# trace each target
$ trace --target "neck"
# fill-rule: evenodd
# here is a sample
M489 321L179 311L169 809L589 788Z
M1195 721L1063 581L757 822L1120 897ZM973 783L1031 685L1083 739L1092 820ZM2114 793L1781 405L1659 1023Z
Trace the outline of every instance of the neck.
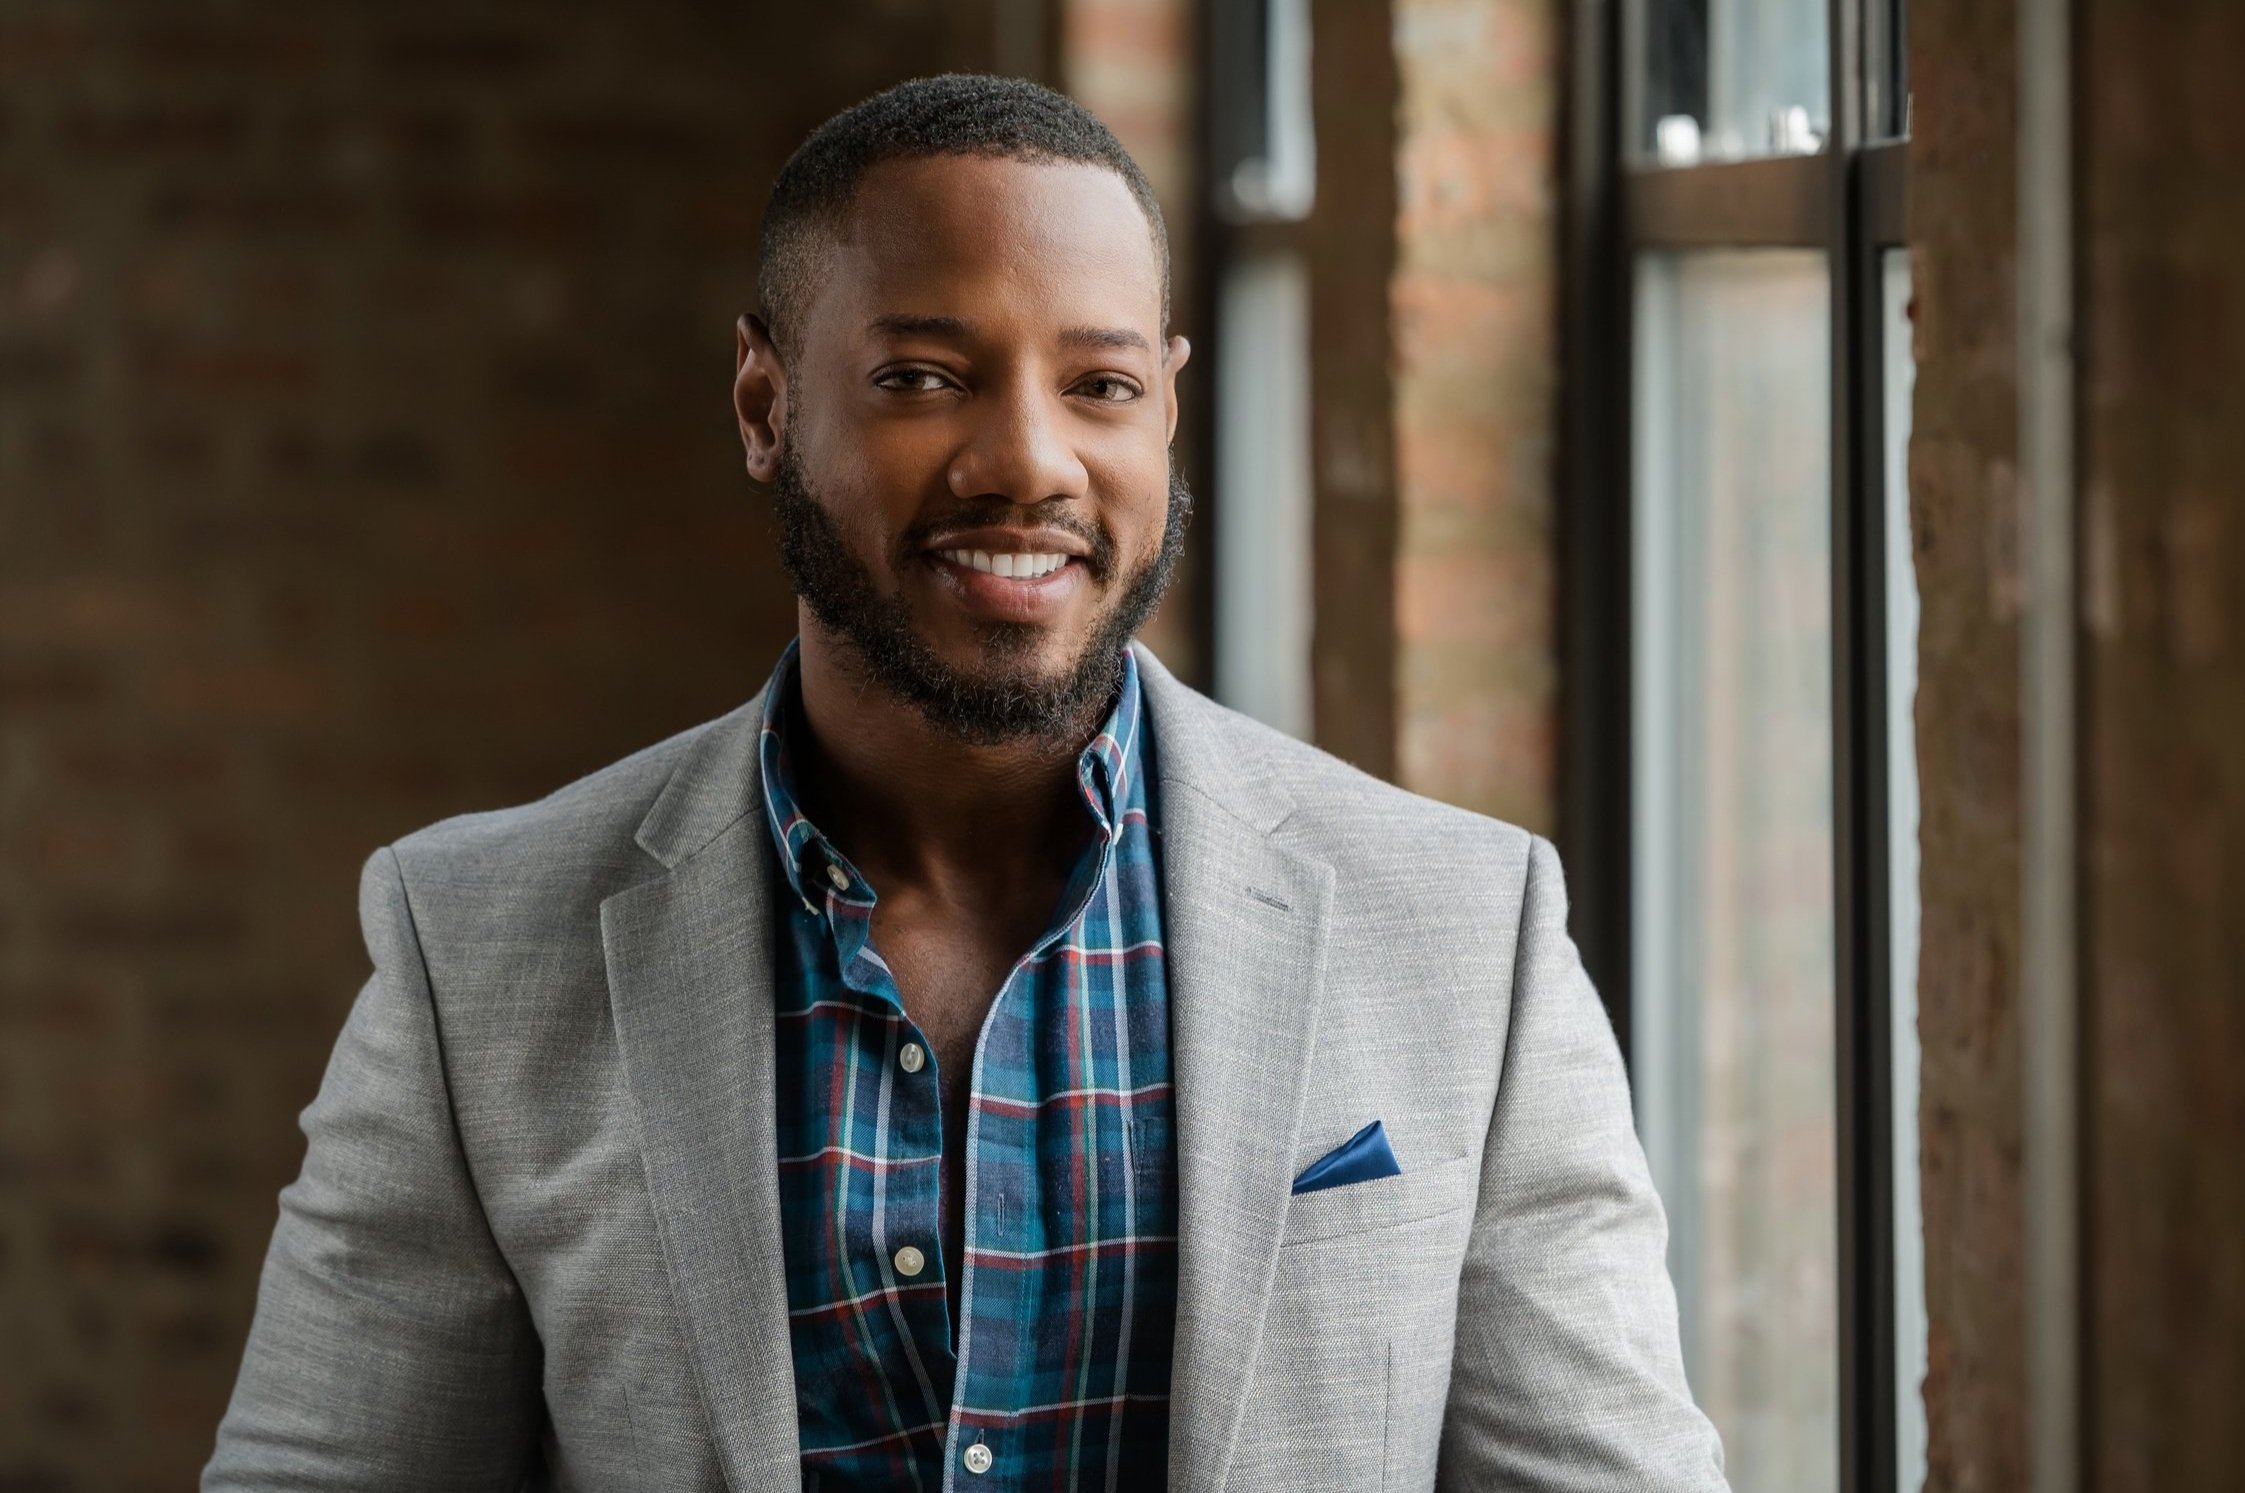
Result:
M1077 758L1098 723L1087 723L1079 740L968 743L934 725L914 706L871 680L851 647L805 615L800 635L799 673L806 740L795 754L798 789L808 814L879 889L903 884L952 888L967 895L1042 880L1073 861L1090 826L1077 795Z

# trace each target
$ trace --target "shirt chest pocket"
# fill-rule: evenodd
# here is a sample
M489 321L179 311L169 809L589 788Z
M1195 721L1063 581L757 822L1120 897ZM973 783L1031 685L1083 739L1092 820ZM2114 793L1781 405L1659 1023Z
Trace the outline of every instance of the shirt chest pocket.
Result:
M1281 1249L1357 1234L1396 1228L1466 1210L1475 1202L1478 1173L1472 1156L1462 1155L1406 1169L1400 1174L1290 1196Z
M1173 1192L1175 1184L1174 1126L1171 1115L1164 1110L1149 1109L1133 1115L1128 1124L1129 1163L1134 1187L1141 1196L1161 1196Z

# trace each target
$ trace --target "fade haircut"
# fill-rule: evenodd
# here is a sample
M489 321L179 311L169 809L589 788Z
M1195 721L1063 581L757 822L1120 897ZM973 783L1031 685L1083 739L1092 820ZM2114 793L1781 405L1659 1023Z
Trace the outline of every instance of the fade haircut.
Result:
M904 82L839 113L813 131L787 161L773 184L762 224L758 284L761 315L783 359L792 362L799 350L802 321L816 287L824 238L837 231L868 169L888 161L963 155L1038 163L1077 162L1112 170L1124 180L1145 214L1161 263L1162 326L1165 334L1170 312L1170 247L1158 201L1142 170L1104 125L1078 103L1043 86L1018 78L953 73Z

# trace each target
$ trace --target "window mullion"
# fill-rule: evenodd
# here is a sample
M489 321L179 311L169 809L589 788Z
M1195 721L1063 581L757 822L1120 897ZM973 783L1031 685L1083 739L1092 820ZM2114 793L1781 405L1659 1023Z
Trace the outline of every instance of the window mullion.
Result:
M1775 157L1707 165L1641 168L1623 173L1624 225L1631 250L1826 246L1832 227L1831 172L1824 156Z
M1830 180L1832 649L1836 1128L1841 1493L1895 1493L1895 1414L1893 1297L1889 915L1887 892L1883 506L1879 396L1876 249L1871 221L1873 176L1863 154L1871 132L1865 71L1867 10L1877 0L1829 0L1831 127L1824 159Z

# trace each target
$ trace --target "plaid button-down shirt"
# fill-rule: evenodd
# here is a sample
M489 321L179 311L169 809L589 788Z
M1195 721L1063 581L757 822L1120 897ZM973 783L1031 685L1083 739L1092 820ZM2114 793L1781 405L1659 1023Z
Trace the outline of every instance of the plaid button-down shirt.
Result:
M778 934L776 1110L783 1240L805 1489L1136 1489L1164 1483L1176 1282L1176 1204L1168 1011L1157 865L1148 808L1147 736L1135 663L1127 654L1119 703L1078 759L1077 780L1095 831L1048 927L1005 979L979 1037L968 1121L961 1319L954 1338L939 1231L942 1135L936 1058L870 937L874 892L797 807L787 737L799 718L796 649L790 646L771 679L761 740L762 782L783 875Z

